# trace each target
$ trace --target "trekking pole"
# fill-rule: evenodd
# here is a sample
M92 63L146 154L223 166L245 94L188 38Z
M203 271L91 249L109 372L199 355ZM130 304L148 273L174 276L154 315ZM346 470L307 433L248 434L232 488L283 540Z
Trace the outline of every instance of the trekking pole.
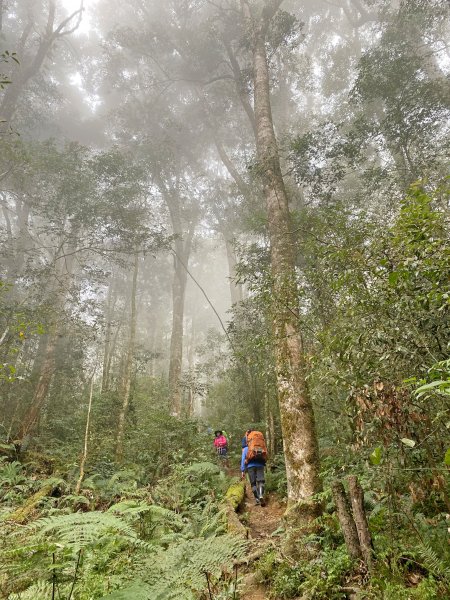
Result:
M235 577L233 595L233 600L236 600L237 584L238 570L238 566L236 563L235 568Z
M209 576L207 572L205 570L204 573L207 581L209 596L210 600L213 600L213 598L210 586Z

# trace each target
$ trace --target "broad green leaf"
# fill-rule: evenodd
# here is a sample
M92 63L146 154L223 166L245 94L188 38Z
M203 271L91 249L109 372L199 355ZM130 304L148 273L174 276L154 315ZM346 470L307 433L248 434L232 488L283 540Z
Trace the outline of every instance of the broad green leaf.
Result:
M373 465L379 465L381 461L382 457L382 448L380 447L376 447L370 456L370 460Z
M399 278L399 272L395 271L394 271L390 273L388 278L389 282L390 285L395 286Z
M415 390L415 393L419 393L424 391L438 387L442 385L449 384L449 382L445 380L438 380L421 386Z
M450 448L448 448L445 455L444 462L447 466L450 466Z

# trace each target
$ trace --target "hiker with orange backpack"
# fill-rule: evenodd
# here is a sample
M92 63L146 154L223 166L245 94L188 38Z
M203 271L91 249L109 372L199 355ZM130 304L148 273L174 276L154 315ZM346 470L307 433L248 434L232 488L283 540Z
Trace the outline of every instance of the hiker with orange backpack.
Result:
M255 504L264 506L265 465L267 460L267 449L263 434L261 432L249 429L242 440L241 473L243 479L247 471L252 490L255 497Z

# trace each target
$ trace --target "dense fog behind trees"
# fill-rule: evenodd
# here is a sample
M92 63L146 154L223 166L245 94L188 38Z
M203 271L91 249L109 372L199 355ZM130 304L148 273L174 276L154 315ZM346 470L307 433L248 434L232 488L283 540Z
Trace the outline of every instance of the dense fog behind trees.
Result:
M101 598L142 576L144 595L113 597L162 597L154 591L171 579L178 556L198 558L198 572L173 588L205 599L204 560L218 560L211 572L216 593L224 593L223 572L231 573L246 544L224 536L222 499L228 475L236 475L243 431L255 427L265 433L268 450L267 489L287 505L282 543L273 527L274 549L261 560L261 575L275 598L351 598L354 583L378 599L447 597L449 591L447 518L450 510L448 483L450 268L449 243L450 4L445 0L0 0L0 518L9 522L2 544L12 577L0 575L0 594L33 599L34 564L43 596L55 598L57 578L70 600L78 577L79 598ZM374 543L344 545L333 500L345 508L344 474L368 515ZM15 528L39 516L52 533L53 517L63 527L87 526L86 547L35 538L28 555L28 530ZM227 430L233 462L224 471L215 466L210 434L216 428ZM149 570L147 551L158 546L162 577ZM8 532L14 532L25 549L15 565ZM100 566L98 539L102 523L105 558ZM366 489L366 507L356 480L357 474ZM117 520L108 509L119 504Z
M347 366L344 359L355 334L370 337L371 325L342 334L336 317L354 299L356 306L367 301L345 279L351 269L368 289L376 290L377 268L364 253L383 232L395 224L408 185L419 180L436 190L445 174L448 145L449 94L448 6L446 2L363 0L291 2L140 1L5 0L1 3L2 75L1 193L2 323L2 427L7 438L27 445L35 435L48 435L56 442L79 433L88 382L94 377L101 398L99 412L107 412L117 458L122 461L128 421L144 402L165 407L173 416L204 415L208 420L230 422L235 410L245 422L266 422L269 436L279 445L280 428L275 376L271 351L271 323L277 311L270 303L269 253L277 236L267 219L261 143L254 108L253 22L267 23L263 45L268 58L272 109L282 176L291 215L289 251L297 277L289 303L295 330L299 317L312 396L319 415L325 394L337 411L349 391L385 375L386 338L374 352L382 362ZM445 358L445 331L424 324L416 359L401 364L389 380L421 375L429 364ZM435 207L442 211L446 202L438 192ZM317 432L320 439L328 437L326 425ZM69 435L71 417L79 424ZM391 342L409 348L407 340Z

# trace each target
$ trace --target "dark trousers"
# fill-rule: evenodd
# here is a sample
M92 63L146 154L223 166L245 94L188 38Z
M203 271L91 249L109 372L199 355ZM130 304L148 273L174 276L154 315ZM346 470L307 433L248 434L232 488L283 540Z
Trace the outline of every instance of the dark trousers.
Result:
M247 470L251 487L255 498L261 499L264 495L265 472L265 468L262 464L261 466L249 467Z

